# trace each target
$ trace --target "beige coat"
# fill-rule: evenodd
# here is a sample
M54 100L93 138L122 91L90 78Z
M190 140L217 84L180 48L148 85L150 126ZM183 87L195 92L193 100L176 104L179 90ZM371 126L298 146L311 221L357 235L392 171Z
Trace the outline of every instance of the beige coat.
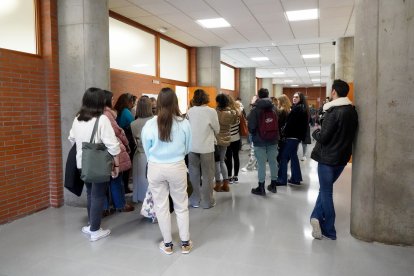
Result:
M217 143L218 145L223 146L229 146L231 137L230 130L230 126L237 123L238 117L237 113L235 110L231 110L228 106L226 109L220 110L216 109L220 126L220 130L218 134L216 135Z

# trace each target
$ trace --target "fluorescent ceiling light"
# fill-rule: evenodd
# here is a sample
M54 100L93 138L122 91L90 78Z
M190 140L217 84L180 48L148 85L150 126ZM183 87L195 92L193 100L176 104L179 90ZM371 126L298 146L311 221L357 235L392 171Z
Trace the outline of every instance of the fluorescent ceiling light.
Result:
M315 58L319 58L321 56L318 54L305 54L301 56L305 59Z
M309 20L318 19L318 9L308 9L306 10L286 11L286 16L289 22L290 21L300 21Z
M207 19L197 20L197 23L201 25L202 27L207 28L215 28L230 27L231 25L223 18L214 18L212 19Z
M284 80L285 83L292 83L294 81L292 80Z
M320 72L319 70L315 70L313 71L307 71L311 74L321 73Z
M278 75L283 75L286 73L282 72L274 72L271 74Z
M311 79L312 82L320 82L320 79Z
M313 86L317 87L321 85L319 84L313 84Z
M298 87L300 85L293 84L295 85L291 85L291 87Z
M251 59L251 60L256 61L266 61L270 59L266 57L254 57L252 58Z
M134 64L133 67L141 68L150 66L147 64Z

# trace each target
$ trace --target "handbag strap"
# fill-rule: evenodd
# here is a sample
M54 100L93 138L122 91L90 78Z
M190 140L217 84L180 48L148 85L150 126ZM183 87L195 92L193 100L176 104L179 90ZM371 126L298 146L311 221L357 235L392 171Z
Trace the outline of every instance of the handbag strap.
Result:
M90 140L90 143L93 143L93 141L95 134L97 130L98 124L100 117L99 115L96 120L94 126Z

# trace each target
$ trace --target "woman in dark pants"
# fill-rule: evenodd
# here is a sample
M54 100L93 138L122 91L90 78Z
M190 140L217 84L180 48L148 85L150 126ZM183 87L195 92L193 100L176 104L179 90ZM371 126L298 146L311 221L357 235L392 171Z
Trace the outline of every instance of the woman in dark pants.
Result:
M104 94L103 90L96 88L88 88L85 93L82 100L82 106L77 116L73 122L68 139L71 141L72 145L76 143L77 153L77 168L82 170L82 142L90 142L95 123L99 119L94 141L97 143L104 143L108 151L114 158L112 173L112 177L115 178L119 175L119 160L118 155L120 152L120 145L116 137L108 117L103 114L105 105ZM89 224L81 229L83 233L90 235L90 241L95 241L110 235L110 229L103 230L101 227L101 220L107 188L110 181L102 183L85 183L87 190L87 208Z

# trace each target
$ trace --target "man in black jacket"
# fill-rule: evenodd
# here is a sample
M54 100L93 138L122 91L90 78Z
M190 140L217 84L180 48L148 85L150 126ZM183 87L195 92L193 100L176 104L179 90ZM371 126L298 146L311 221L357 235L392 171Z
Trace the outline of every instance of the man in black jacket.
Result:
M331 95L333 100L323 106L323 114L321 124L321 128L314 131L312 135L317 142L311 155L311 158L318 162L318 174L320 185L319 194L313 211L311 215L312 236L316 239L321 239L325 237L332 240L336 240L335 219L335 211L333 201L333 185L340 175L350 158L352 151L352 145L355 135L358 123L358 118L357 113L352 103L347 97L349 87L347 83L338 79L333 82Z
M254 145L254 153L256 157L258 166L258 187L251 190L252 194L264 196L266 195L265 187L266 169L266 161L268 161L271 175L271 183L276 188L271 192L276 193L277 170L278 170L276 159L278 152L277 146L279 138L279 134L278 119L276 109L269 97L269 91L262 87L258 92L258 99L255 104L248 117L248 126L249 132L252 136L252 141ZM266 118L273 127L273 133L268 137L262 137L263 131L259 128L262 127L261 122L265 113L263 112L273 112L272 119Z

